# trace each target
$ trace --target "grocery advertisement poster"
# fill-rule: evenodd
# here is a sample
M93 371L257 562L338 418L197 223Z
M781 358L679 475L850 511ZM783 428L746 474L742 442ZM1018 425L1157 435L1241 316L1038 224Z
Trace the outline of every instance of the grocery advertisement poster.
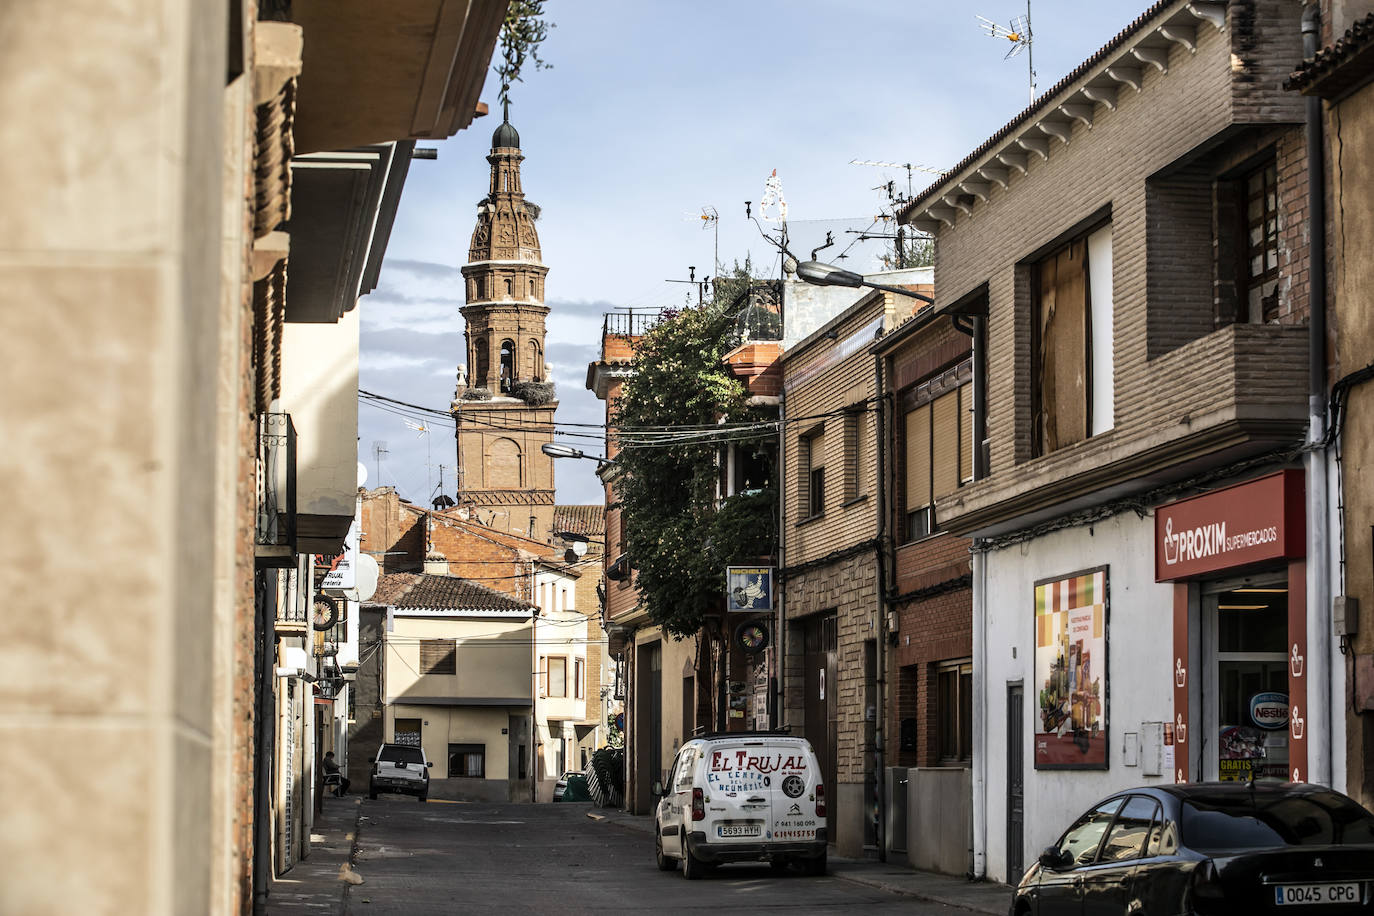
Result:
M1034 664L1037 703L1034 716L1034 765L1036 769L1106 769L1108 765L1107 722L1108 668L1107 645L1107 566L1064 577L1038 582L1035 587L1036 646Z

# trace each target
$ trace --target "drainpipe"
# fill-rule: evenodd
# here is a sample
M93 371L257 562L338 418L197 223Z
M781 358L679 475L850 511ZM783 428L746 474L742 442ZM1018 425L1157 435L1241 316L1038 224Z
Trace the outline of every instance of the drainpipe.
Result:
M885 455L887 399L883 369L883 356L874 356L874 389L876 397L875 451L876 461L876 520L875 557L877 605L876 648L875 732L877 811L876 837L879 862L887 862L887 811L885 738L886 694L888 680L886 676L886 659L888 596L885 555L885 533L887 514L887 497Z
M272 849L273 821L270 801L274 788L272 765L275 755L275 655L276 571L269 575L260 571L255 574L255 591L256 617L255 650L258 681L255 732L253 815L254 819L253 886L253 912L260 915L266 912L273 865Z
M956 330L970 337L973 362L973 401L974 475L976 481L988 475L988 456L984 448L986 433L986 317L979 315L954 315L951 322ZM986 878L987 826L987 783L988 763L987 716L975 716L972 754L972 812L973 880ZM986 657L986 552L975 546L971 551L973 640L973 709L987 710ZM1007 881L1018 876L1007 875Z
M1335 715L1332 701L1330 551L1329 543L1327 449L1315 447L1304 453L1307 478L1307 605L1308 715L1314 712L1322 727L1309 733L1307 781L1330 786L1332 779L1332 756ZM1326 436L1326 297L1325 178L1321 98L1306 97L1305 140L1308 175L1309 261L1309 426L1307 440L1309 446L1321 446ZM1301 22L1304 58L1316 56L1320 43L1320 5L1313 3L1306 7Z
M785 690L786 676L787 636L785 602L785 582L779 577L774 590L777 603L775 630L775 709L772 725L776 728L782 728L786 723ZM787 478L786 473L786 393L784 389L779 395L778 468L775 483L778 496L778 546L777 571L784 569L786 562L786 537L788 529L786 509Z

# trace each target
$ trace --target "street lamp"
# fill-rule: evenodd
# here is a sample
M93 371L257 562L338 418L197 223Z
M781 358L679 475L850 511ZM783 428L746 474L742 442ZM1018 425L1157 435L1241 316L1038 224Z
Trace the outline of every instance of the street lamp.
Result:
M613 461L597 456L585 454L582 450L569 446L552 443L543 443L540 452L552 458L574 458L592 460L597 462L599 468L612 464Z
M934 304L935 299L902 287L876 283L869 281L861 274L817 261L812 260L797 263L797 273L800 278L811 284L825 286L839 286L853 288L866 287L918 299L928 304Z

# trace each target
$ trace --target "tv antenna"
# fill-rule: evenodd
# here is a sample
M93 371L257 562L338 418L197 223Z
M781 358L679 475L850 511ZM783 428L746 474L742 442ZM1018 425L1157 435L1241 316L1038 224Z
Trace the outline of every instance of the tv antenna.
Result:
M374 458L377 471L377 487L381 486L380 464L382 460L389 452L386 441L380 440L374 440L373 447Z
M700 281L695 278L695 266L689 266L689 279L685 280L668 278L664 282L696 285L698 294L698 306L702 304L704 296L704 287L709 284L711 278L707 277Z
M719 214L715 207L708 205L702 207L700 215L703 229L710 228L714 231L714 253L713 268L715 276L719 277L719 256L718 249L719 227Z
M1011 59L1023 50L1027 51L1029 88L1029 102L1033 105L1036 95L1036 74L1033 67L1033 34L1031 26L1031 1L1027 0L1026 13L1024 17L1019 16L1012 19L1010 25L1005 27L981 15L977 16L985 33L991 37L1007 40L1011 42L1012 46L1003 59Z
M904 199L896 196L891 182L874 190L880 190L887 189L890 202L899 203L911 199L913 191L912 182L913 171L940 176L947 174L945 170L917 164L857 159L851 159L850 164L884 168L906 169L907 175L907 194Z

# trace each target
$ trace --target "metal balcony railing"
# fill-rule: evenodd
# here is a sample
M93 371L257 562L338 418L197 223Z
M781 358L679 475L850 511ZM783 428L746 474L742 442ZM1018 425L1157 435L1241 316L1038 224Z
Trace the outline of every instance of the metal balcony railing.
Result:
M296 434L289 413L263 413L259 419L257 470L258 493L255 541L257 546L286 548L288 553L294 553L296 544Z
M633 337L641 336L658 321L662 311L655 309L648 311L642 311L630 310L605 313L603 323L603 335L615 335Z

